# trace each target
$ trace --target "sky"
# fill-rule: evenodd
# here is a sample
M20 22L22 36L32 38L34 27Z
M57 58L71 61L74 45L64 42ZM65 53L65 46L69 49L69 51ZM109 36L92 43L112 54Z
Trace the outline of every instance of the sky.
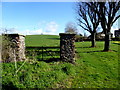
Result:
M2 5L2 26L5 28L13 28L15 29L14 32L18 32L24 34L56 34L63 33L66 25L69 21L70 22L76 23L75 4L74 2L3 2Z
M74 2L2 2L2 28L12 29L13 30L9 32L12 33L17 33L26 35L37 34L46 34L59 35L59 33L64 33L66 25L68 22L72 22L76 24L79 33L84 34L84 30L78 26L77 25L76 14L75 10L76 6L76 3ZM112 28L112 32L114 32L114 30L118 29L118 20Z

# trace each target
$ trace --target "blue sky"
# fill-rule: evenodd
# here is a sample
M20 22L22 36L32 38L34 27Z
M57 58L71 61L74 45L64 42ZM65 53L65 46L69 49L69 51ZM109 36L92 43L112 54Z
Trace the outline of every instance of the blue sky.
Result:
M3 27L6 28L15 28L14 32L18 32L17 31L20 33L27 34L31 33L36 34L44 33L42 34L59 34L60 32L64 32L65 27L68 22L72 22L76 23L75 3L73 2L3 2L2 5L2 15L3 15L2 19Z
M77 28L79 29L79 33L84 33L83 29L78 26L77 25L75 9L76 5L75 7L76 3L74 2L2 2L2 27L10 29L10 28L14 28L12 32L14 33L27 34L56 34L63 33L66 25L68 22L72 22L76 24ZM114 32L114 30L118 28L118 22L116 22L116 23L112 28L112 32Z

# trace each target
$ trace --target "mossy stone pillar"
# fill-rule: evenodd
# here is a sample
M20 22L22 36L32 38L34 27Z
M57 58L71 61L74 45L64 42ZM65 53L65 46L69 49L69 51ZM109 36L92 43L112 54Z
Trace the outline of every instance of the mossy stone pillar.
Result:
M75 43L74 45L75 41L75 34L65 33L61 33L59 34L60 36L60 59L63 61L73 63L75 62Z
M21 61L25 60L25 36L24 35L14 34L3 34L2 37L2 62L8 62Z

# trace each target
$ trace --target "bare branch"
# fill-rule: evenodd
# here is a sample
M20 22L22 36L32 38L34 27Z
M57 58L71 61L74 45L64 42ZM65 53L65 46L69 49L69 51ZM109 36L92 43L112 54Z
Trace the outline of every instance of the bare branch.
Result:
M78 25L83 28L83 29L88 31L89 32L90 32L89 29L86 28L80 24Z
M117 22L115 21L118 20L119 17L120 19L120 15L119 15L113 20L112 24L113 26L113 23Z

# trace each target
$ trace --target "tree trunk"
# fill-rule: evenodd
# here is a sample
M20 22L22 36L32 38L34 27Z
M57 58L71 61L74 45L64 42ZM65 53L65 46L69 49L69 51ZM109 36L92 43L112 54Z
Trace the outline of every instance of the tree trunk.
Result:
M91 35L91 43L92 43L91 47L96 47L96 42L95 37L95 33L94 33L92 34Z
M110 32L109 32L105 34L105 39L104 50L102 51L109 51L110 49Z

